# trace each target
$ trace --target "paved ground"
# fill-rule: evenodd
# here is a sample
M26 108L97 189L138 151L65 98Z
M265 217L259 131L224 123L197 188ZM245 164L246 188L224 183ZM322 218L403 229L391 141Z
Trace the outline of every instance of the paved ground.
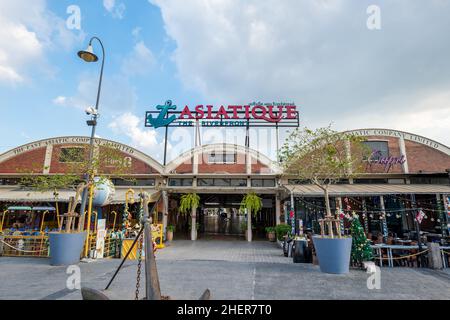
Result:
M264 241L249 243L242 241L199 241L195 242L179 240L157 253L157 261L162 293L176 299L197 299L206 288L212 289L212 299L450 299L450 270L436 271L425 269L395 268L381 268L381 290L368 290L366 284L368 274L359 270L352 270L348 275L333 275L320 273L318 266L308 264L293 264L291 259L283 257L281 249L275 244ZM81 299L80 292L66 289L67 276L65 267L51 267L47 259L12 258L0 257L0 299ZM80 263L82 279L82 285L100 289L105 287L120 261L116 259L108 259L89 263ZM125 262L124 267L106 294L115 299L133 299L136 280L136 261Z

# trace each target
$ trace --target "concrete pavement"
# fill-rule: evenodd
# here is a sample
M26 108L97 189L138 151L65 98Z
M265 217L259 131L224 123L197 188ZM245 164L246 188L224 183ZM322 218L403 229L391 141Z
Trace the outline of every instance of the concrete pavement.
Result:
M368 274L360 270L352 270L348 275L334 275L321 273L318 266L307 264L293 264L291 258L284 257L281 250L276 244L265 241L256 241L252 243L237 240L229 241L185 241L179 240L157 253L157 262L162 294L170 296L174 299L197 299L207 287L211 290L213 299L450 299L450 270L438 271L427 269L399 268L381 268L381 290L368 290L366 283ZM0 299L82 299L79 290L71 291L66 288L67 276L65 267L51 267L48 259L30 258L16 258L0 257ZM105 287L120 262L118 259L105 259L89 263L79 263L82 285L100 289ZM137 265L136 261L128 261L106 294L114 299L134 299ZM141 293L145 290L142 286Z

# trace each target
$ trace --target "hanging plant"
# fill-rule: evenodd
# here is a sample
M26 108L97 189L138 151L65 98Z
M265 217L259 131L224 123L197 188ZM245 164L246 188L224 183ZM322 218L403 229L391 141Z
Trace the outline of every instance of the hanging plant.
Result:
M181 196L180 205L179 209L180 213L184 214L189 213L191 209L195 207L196 209L199 205L200 201L200 197L195 193L188 193L190 194L185 194Z
M242 212L246 209L255 216L262 208L262 200L256 193L252 192L247 194L246 194L241 202L240 209Z

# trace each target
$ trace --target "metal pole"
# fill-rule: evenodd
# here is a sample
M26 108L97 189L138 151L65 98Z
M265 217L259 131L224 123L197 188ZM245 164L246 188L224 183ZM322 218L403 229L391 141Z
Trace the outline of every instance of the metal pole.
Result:
M105 57L105 52L104 47L101 41L98 37L92 37L89 42L89 45L91 45L94 39L99 42L102 49L102 59L100 75L97 96L96 101L95 110L98 111L100 98L103 73ZM97 111L93 116L93 120L94 122L92 128L90 140L89 153L89 162L90 170L92 170L92 165L94 150L94 141L98 115ZM83 195L80 210L81 215L80 219L84 222L84 215L87 199L88 193L85 188ZM85 179L88 185L91 179L89 172L85 174ZM89 229L88 231L88 237L89 235ZM88 211L88 216L90 213Z
M161 300L161 294L158 274L157 271L156 261L154 255L154 250L152 238L151 225L150 221L151 217L148 208L148 201L149 203L148 194L144 194L140 196L144 196L144 238L145 260L146 287L146 300ZM160 197L151 210L153 211L160 199Z
M167 152L167 148L168 132L168 126L166 126L165 131L165 137L164 154L164 167L166 164Z
M142 226L133 242L125 256L119 266L115 272L113 276L106 287L105 290L107 290L117 275L125 261L126 261L133 248L144 230L144 226ZM155 203L152 209L153 210L156 206L159 201L159 198Z

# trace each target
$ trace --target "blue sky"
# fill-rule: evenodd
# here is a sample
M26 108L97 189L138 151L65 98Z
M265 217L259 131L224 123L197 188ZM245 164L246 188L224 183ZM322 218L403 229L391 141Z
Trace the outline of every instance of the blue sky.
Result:
M313 127L326 125L332 121L336 130L376 127L406 130L450 145L448 126L450 119L450 43L447 38L450 31L450 0L418 1L354 1L336 0L300 1L250 0L246 1L106 0L13 0L0 0L0 108L2 116L0 152L38 139L68 135L89 135L84 109L95 102L100 63L87 64L76 56L77 51L85 48L91 36L100 36L107 50L98 131L98 136L129 144L162 161L163 130L155 131L144 127L144 112L169 99L178 105L215 104L243 104L253 101L295 101L300 108L302 124ZM193 132L177 129L170 132L170 158L193 146ZM226 141L244 144L242 130L229 130L224 138L224 131L210 130L203 132L202 142ZM275 153L274 132L254 131L252 145L273 157ZM81 15L81 29L68 29L66 22L70 15L66 11L71 4L79 7ZM380 9L380 29L372 30L367 27L368 7L374 4ZM100 54L100 47L94 42L94 50Z

